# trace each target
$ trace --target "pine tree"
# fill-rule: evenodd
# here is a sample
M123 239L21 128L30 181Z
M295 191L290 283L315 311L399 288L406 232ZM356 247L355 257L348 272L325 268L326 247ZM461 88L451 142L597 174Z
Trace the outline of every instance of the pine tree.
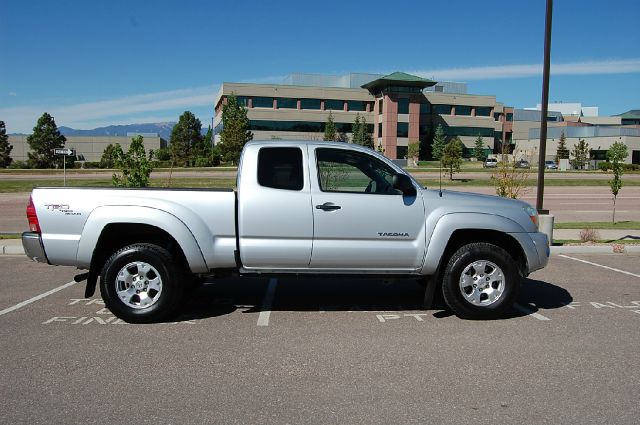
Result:
M461 140L456 136L448 143L444 147L441 160L443 166L449 169L450 180L453 180L453 173L461 170L462 159L462 155L464 146Z
M577 169L583 169L588 162L589 154L589 147L588 143L586 143L584 139L579 139L579 143L575 145L571 153L574 159L572 161L573 166Z
M9 166L13 160L10 155L13 147L10 143L9 145L8 137L6 133L5 121L0 121L0 168L4 168Z
M104 150L100 160L100 168L113 168L115 164L117 150L116 145L108 144Z
M475 157L477 161L484 161L486 158L486 153L485 153L483 140L481 135L478 135L478 136L475 142L474 149L474 157Z
M203 138L201 134L202 125L199 119L196 118L194 114L189 111L185 111L179 118L178 123L173 127L170 139L170 146L173 157L174 163L179 166L187 166L193 163L197 155L202 148L202 142Z
M53 117L45 112L38 120L32 134L26 138L31 150L28 154L28 162L32 168L54 168L62 167L63 159L69 162L66 156L59 156L54 154L54 149L59 148L64 148L66 139L59 131Z
M374 148L374 144L372 135L368 130L366 119L363 115L361 118L360 125L360 129L362 136L362 145L368 147L372 149Z
M355 120L352 126L352 143L360 145L362 145L363 139L362 141L363 137L362 126L361 126L359 113L357 113Z
M333 118L331 110L330 112L327 121L325 125L324 137L323 138L324 141L335 141L337 138L337 132L335 124Z
M242 149L247 142L253 139L253 134L249 129L249 121L247 117L247 109L239 104L235 95L231 94L227 99L227 103L223 106L222 115L223 129L220 135L220 143L217 145L224 160L237 164L239 160Z
M558 164L560 159L569 159L569 155L570 155L568 148L566 146L566 137L564 131L562 131L560 137L558 144L555 160Z
M442 157L444 149L447 143L445 138L444 131L441 124L438 124L433 140L432 147L432 158L435 160L440 160Z

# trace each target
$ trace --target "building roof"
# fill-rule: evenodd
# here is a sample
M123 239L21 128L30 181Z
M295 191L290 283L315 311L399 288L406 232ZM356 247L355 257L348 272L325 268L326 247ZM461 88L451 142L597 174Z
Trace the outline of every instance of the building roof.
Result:
M619 116L624 119L640 119L640 109L633 109L635 110L630 110L621 114L615 116Z
M378 88L385 87L392 85L398 85L408 87L416 87L422 89L435 85L437 82L401 72L394 72L394 73L386 75L378 79L372 81L361 86L362 88L370 90Z

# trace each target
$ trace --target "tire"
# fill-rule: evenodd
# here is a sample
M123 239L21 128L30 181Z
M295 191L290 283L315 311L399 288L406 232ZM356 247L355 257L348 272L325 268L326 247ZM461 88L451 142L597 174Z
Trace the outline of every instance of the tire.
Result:
M129 323L148 323L161 321L170 317L176 310L182 298L183 287L179 280L182 275L174 263L169 252L163 248L152 244L138 243L121 248L106 261L101 274L100 285L101 294L107 308L117 317Z
M471 243L460 248L450 257L443 274L442 291L445 302L458 317L465 319L494 319L502 317L509 311L517 296L521 278L513 258L501 247L488 243Z

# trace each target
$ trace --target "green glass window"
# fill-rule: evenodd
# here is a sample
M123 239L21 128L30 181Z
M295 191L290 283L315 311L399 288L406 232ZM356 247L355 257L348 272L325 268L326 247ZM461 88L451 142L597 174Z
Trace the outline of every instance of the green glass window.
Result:
M344 101L340 100L325 100L325 110L344 110Z
M397 146L396 149L396 155L397 159L406 159L408 154L408 147L406 146Z
M420 114L427 114L431 113L431 104L427 103L423 103L421 104L420 105Z
M366 103L362 101L355 101L349 100L348 102L347 100L348 110L351 111L360 111L358 112L366 111Z
M451 105L433 105L435 113L436 113L440 115L450 115L451 113Z
M399 99L398 100L398 114L408 114L409 112L409 99L405 98L401 98Z
M252 104L254 108L273 108L273 98L271 97L253 97L252 100Z
M277 105L278 109L297 109L297 99L293 98L277 98Z
M259 120L249 120L249 129L253 131L284 131L307 132L323 132L325 124L324 122L303 121L281 121ZM352 130L352 123L347 123L335 122L336 130L343 133L350 133ZM372 134L373 131L373 124L367 124L367 131Z
M378 108L379 112L377 113L382 114L383 112L383 101L384 100L380 99L378 101Z
M508 122L512 122L513 120L513 113L507 113L506 116L506 121Z
M250 99L246 96L236 96L237 103L242 106L247 107L248 105L248 99Z
M301 99L301 109L318 110L322 109L321 108L321 100L319 99L314 99L308 98L310 99Z
M444 127L445 134L452 137L455 136L463 136L476 137L479 135L483 137L494 137L494 128L472 127L450 127L446 126L448 127Z
M461 105L456 105L455 107L455 111L456 115L465 116L470 116L471 114L471 110L472 110L471 106Z
M500 121L500 117L501 113L497 112L495 113L494 114L494 120L496 121Z
M491 116L491 107L476 107L476 116L480 116L489 117Z
M408 137L408 123L404 122L398 122L397 125L397 137Z
M396 173L386 164L374 157L363 153L340 149L331 149L321 148L316 150L316 154L319 184L322 191L327 192L341 192L358 193L370 195L399 195L398 191L393 188L393 177Z

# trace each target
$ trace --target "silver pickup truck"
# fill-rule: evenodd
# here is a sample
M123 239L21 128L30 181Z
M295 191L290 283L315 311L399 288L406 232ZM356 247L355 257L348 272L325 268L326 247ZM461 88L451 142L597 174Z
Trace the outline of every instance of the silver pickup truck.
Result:
M457 316L465 318L493 318L505 314L515 300L521 279L548 264L549 248L546 235L538 231L536 210L524 202L484 195L424 189L392 161L374 151L351 144L308 141L256 141L245 145L237 173L237 190L68 188L34 188L27 210L30 232L23 233L22 240L27 255L37 261L89 270L76 278L87 281L85 296L93 296L99 278L101 294L107 307L121 319L137 323L164 320L176 311L186 286L206 276L343 275L423 278L428 287L440 287L446 303Z

